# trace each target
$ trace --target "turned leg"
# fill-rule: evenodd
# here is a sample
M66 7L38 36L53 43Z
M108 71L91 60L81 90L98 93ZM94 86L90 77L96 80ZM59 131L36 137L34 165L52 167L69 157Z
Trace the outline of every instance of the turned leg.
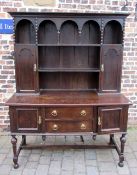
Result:
M109 144L112 145L114 144L113 139L114 141L114 134L110 134L110 137Z
M13 159L14 167L16 170L19 166L18 164L18 160L17 147L17 139L15 135L12 135L11 141L13 149Z
M96 134L93 134L92 138L95 142L96 138Z
M46 136L44 135L42 135L42 140L45 141L46 140Z
M124 162L124 148L126 140L126 136L125 138L126 134L122 134L121 139L120 137L121 147L121 151L119 157L119 161L118 165L121 167L125 166L124 165L123 160Z
M23 146L26 145L26 136L24 135L22 135L22 144Z
M80 136L81 142L83 142L84 144L84 139L82 135Z

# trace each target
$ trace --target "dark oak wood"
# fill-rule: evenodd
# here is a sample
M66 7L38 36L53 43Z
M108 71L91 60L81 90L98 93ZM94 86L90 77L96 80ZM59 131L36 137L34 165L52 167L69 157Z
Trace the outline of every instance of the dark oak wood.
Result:
M103 133L111 131L109 132L113 132L120 131L122 127L123 116L122 109L123 111L122 107L118 106L114 107L108 106L110 107L99 107L98 110L98 121L99 119L101 123L98 128L98 131Z
M30 20L26 19L23 19L19 21L16 27L15 38L16 43L29 44L34 44L35 42L35 30L34 26Z
M11 142L13 146L13 152L14 158L13 156L14 168L17 169L19 167L18 162L18 156L17 151L17 147L16 143L17 145L17 140L15 136L13 134L12 137Z
M12 106L54 106L99 106L110 106L114 105L115 106L119 105L128 106L132 104L123 94L105 94L99 95L95 92L59 92L55 91L57 92L47 92L40 95L36 94L34 95L18 94L14 94L6 103L7 105Z
M110 21L105 25L104 32L104 44L121 44L122 42L123 35L122 28L121 24L117 21L116 20L112 20Z
M122 45L114 45L116 46L110 45L105 45L102 47L101 56L101 61L104 68L104 71L101 72L100 86L101 92L120 92L121 75L122 57Z
M14 156L13 160L14 164L14 168L18 168L18 157L21 149L32 148L32 145L27 145L26 136L31 135L41 135L44 142L46 137L55 135L58 136L63 135L67 136L72 135L79 135L83 145L66 145L66 148L115 148L119 156L119 166L123 166L124 156L124 152L125 136L127 129L128 108L131 103L125 96L120 93L123 47L123 37L125 21L128 13L98 13L39 13L33 12L29 13L19 12L11 12L10 14L14 17L15 45L15 59L16 81L16 92L5 104L9 106L10 124ZM98 134L110 134L109 145L84 145L83 135L91 135L94 141ZM121 140L121 147L118 146L114 139L114 134L118 132L122 134ZM35 145L34 148L44 147L57 148L62 146L40 145ZM22 141L18 149L16 135L22 135Z
M15 58L16 66L15 64L16 72L16 86L17 92L33 92L37 91L37 74L35 70L36 60L36 49L35 45L28 45L16 44L15 47Z

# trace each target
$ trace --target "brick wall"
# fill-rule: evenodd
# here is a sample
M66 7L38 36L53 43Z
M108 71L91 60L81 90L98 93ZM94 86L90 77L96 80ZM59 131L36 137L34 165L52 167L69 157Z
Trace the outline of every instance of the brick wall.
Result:
M136 0L128 0L128 5L126 11L129 11L130 15L126 21L125 37L124 52L123 64L122 79L122 92L133 102L133 106L130 107L129 112L129 125L137 125L137 23L135 20L135 12ZM25 6L23 0L0 0L0 18L11 18L7 13L7 11L63 11L67 12L71 11L76 12L74 11L87 12L108 12L121 11L121 9L125 4L125 0L56 0L56 7L43 7L29 6ZM15 77L14 62L12 58L12 53L14 48L13 43L13 39L12 35L4 35L0 34L0 128L9 126L8 106L4 106L5 101L15 92Z

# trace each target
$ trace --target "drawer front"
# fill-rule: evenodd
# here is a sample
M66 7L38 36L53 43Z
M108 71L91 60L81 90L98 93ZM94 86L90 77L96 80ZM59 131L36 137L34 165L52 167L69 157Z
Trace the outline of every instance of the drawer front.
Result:
M89 107L91 108L87 107L62 107L63 108L59 107L54 107L56 108L47 108L45 113L46 113L45 117L47 118L45 119L56 119L71 120L88 120L92 118L93 112L93 108Z
M46 122L46 132L54 133L63 132L65 133L70 132L92 132L92 122L90 121L86 121L76 122L72 121L74 122L70 121L65 122L63 121L49 121L51 122Z

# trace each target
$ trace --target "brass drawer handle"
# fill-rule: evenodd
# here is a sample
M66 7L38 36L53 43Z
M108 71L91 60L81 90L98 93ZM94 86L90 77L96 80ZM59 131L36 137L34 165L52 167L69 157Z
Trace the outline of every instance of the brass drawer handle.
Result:
M80 114L82 116L86 116L86 111L84 110L82 110Z
M101 117L99 115L98 120L98 125L101 126Z
M54 109L51 113L51 115L55 117L56 115L57 117L57 111L55 110Z
M81 125L81 130L85 130L86 128L86 126L83 122Z
M58 126L57 124L54 124L52 128L54 131L57 131L59 127Z

